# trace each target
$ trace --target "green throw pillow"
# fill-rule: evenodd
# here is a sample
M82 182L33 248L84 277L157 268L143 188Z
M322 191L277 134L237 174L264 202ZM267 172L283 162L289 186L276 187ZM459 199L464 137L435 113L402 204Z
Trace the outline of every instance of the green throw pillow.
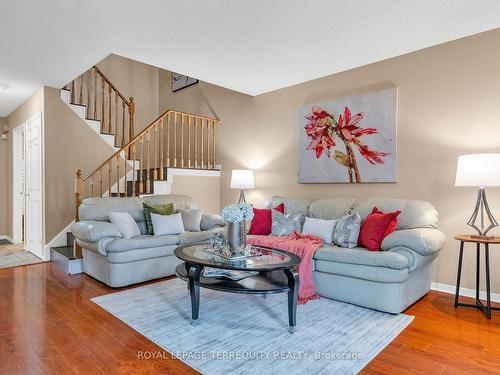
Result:
M143 203L144 214L146 226L146 231L149 236L154 234L152 222L151 217L151 213L162 215L170 215L175 213L174 207L172 203L163 205L150 205Z

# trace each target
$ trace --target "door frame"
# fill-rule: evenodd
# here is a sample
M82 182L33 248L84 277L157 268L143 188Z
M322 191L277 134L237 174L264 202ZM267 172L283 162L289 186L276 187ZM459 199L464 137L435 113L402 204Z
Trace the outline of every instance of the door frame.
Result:
M40 121L41 153L40 157L41 169L41 217L40 228L42 235L42 260L50 260L50 253L45 244L45 173L44 169L45 163L45 149L43 112L38 112L13 130L13 134L16 130L24 129L24 170L25 176L24 180L25 184L24 188L26 191L26 184L27 178L26 174L29 169L28 162L26 157L27 145L27 124L33 121L39 117ZM16 181L17 170L16 168L18 160L16 157L16 149L13 135L13 217L13 239L16 243L21 242L20 240L22 232L18 231L23 228L21 226L15 227L16 219L18 224L23 222L20 217L19 217L15 218L16 212L15 200L16 195L20 201L25 205L26 197L23 195L21 200L21 196ZM20 216L20 211L18 208L17 213ZM24 235L24 240L26 240L26 232ZM26 209L25 211L25 223L26 221ZM26 225L24 225L24 230L26 230ZM18 236L16 239L16 230ZM16 207L20 208L21 206Z
M22 123L13 129L12 133L13 135L13 191L13 215L12 219L13 227L12 239L14 243L23 243L23 219L21 213L22 209L25 204L24 192L20 188L19 184L17 182L20 176L19 172L19 165L22 159L26 164L25 155L25 148L26 144L25 137L26 123ZM26 165L24 165L24 172L26 172Z

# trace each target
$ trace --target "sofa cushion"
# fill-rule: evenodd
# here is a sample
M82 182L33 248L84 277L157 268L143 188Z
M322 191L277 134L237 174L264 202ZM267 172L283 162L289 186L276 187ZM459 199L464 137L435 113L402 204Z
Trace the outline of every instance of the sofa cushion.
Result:
M383 250L389 250L396 247L403 247L411 249L424 256L436 253L443 247L446 239L444 233L436 229L426 228L417 228L419 229L403 230L396 230L385 238L382 243L381 248Z
M359 235L358 242L359 245L372 251L376 251L380 250L381 243L386 236L394 231L397 224L397 218L401 212L399 211L385 213L381 211L376 207L374 207L371 213L366 218L362 224Z
M136 197L129 197L125 198L115 197L107 197L103 198L99 197L95 197L91 198L87 198L83 200L79 208L79 217L80 221L90 220L97 221L110 221L108 213L111 212L126 212L130 214L135 221L144 221L142 205L142 198Z
M88 242L94 242L99 240L105 237L114 237L121 238L122 234L118 228L113 224L108 222L100 221L81 221L73 224L72 223L71 230L76 238Z
M222 227L226 225L221 216L214 214L204 213L203 212L201 221L200 226L201 231L211 230L212 229Z
M357 247L349 249L329 245L325 245L315 252L314 259L327 261L362 265L380 267L385 267L395 269L404 269L410 267L408 258L401 254L389 251L390 252L371 252L366 249Z
M275 207L283 203L285 207L284 213L289 214L295 213L299 213L305 216L308 214L309 205L312 199L302 198L289 198L278 196L273 196L271 200L266 203L265 207L270 209Z
M136 249L151 248L164 246L171 245L175 245L179 243L179 235L168 235L158 236L143 235L129 239L120 238L109 242L106 246L105 250L109 253L114 252L120 252L132 250Z
M172 203L159 205L154 205L143 203L144 220L146 225L146 234L153 235L154 233L153 225L151 217L152 213L160 215L171 215L175 213L174 207Z
M438 214L435 208L429 202L418 200L394 198L372 198L368 199L362 199L354 201L354 207L360 214L363 221L371 212L374 206L384 212L401 211L401 213L398 217L398 223L396 229L429 228L437 228Z
M176 211L183 209L195 208L199 208L199 207L195 200L189 196L177 194L169 194L167 195L149 195L142 198L144 202L150 205L162 205L172 203Z
M203 210L201 209L182 209L178 211L181 213L184 228L186 231L190 231L197 232L201 231L200 226L202 218Z
M217 228L209 231L199 232L186 232L178 235L179 239L179 245L191 244L196 243L209 241L217 233L224 233L226 229L222 228Z
M109 212L110 222L118 227L124 238L131 238L142 235L140 229L136 222L131 216L131 215L126 212Z
M393 283L402 282L408 279L409 270L408 268L400 269L396 269L384 267L378 267L356 264L350 264L337 262L333 262L321 260L315 260L315 271L367 280L371 281L389 283Z
M309 207L309 212L308 216L321 219L328 220L338 219L350 211L352 207L354 202L354 198L329 198L327 199L316 199L312 201Z
M111 263L127 263L132 262L161 257L169 256L173 255L174 250L176 249L177 245L169 245L165 246L155 247L149 248L133 249L128 251L116 252L111 252L107 254L108 262Z
M271 234L272 226L272 212L271 214L272 209L261 209L253 208L253 212L254 216L251 222L251 225L249 230L249 234L254 235L267 235ZM281 213L284 213L285 207L283 203L281 203L274 207L273 209Z

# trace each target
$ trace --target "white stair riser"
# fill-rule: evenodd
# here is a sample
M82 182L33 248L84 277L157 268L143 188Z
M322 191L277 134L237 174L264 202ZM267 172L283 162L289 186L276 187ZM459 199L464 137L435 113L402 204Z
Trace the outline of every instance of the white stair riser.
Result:
M93 130L98 134L100 134L100 122L92 120L87 119L85 120L89 127Z
M115 147L115 137L114 135L106 134L100 134L101 138L109 144L110 146ZM121 148L117 148L117 152L119 149Z
M60 97L63 102L67 104L69 104L70 103L71 95L70 91L66 90L62 89L64 90L60 90Z
M69 106L80 118L85 119L86 117L86 107L85 107L78 105L73 104L69 104Z

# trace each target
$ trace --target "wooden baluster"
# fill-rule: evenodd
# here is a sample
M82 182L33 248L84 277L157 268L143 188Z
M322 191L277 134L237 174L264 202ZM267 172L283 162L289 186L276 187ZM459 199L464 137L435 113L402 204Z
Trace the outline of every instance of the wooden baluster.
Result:
M125 110L126 104L124 100L122 98L122 148L125 144ZM130 158L130 150L125 156L126 160L128 158Z
M200 154L201 158L201 169L205 168L204 167L204 129L204 120L202 117L201 122L201 134L200 138L201 148Z
M112 195L112 184L111 186L112 180L112 160L111 158L108 162L108 196L111 197Z
M129 99L129 142L132 138L133 140L135 130L134 128L135 104L134 99L135 98L131 97Z
M103 195L103 181L102 170L102 166L99 170L99 197L102 197Z
M97 120L97 95L98 91L97 86L97 73L94 67L93 71L94 79L94 114L93 119L96 120Z
M79 94L79 104L82 105L83 103L83 95L82 97L83 89L83 73L80 77L80 81Z
M185 117L183 113L181 116L181 166L183 169L184 165L184 161L185 157L184 152L184 133Z
M210 123L208 119L206 120L207 126L206 136L207 150L207 159L206 168L209 169L211 164L210 161Z
M114 133L116 138L117 141L118 139L118 102L118 95L116 91L114 91L115 95L115 129Z
M105 99L104 101L105 95L105 81L103 77L101 77L101 84L102 88L101 93L101 119L100 117L101 123L101 132L104 132L105 130Z
M198 144L197 140L198 136L198 118L195 118L194 131L194 168L197 168L198 166L198 157L197 152L198 148Z
M212 136L213 148L212 146L213 154L213 168L215 171L216 167L216 122L214 121L212 121Z
M173 141L174 149L174 167L177 167L177 114L178 113L174 112L174 137Z
M128 158L129 153L128 148L128 147L123 151L124 167L124 191L125 197L128 197L129 195L128 180L127 182L128 176L127 177L128 172L128 165L129 167Z
M108 121L108 133L111 134L112 134L112 107L111 103L112 103L111 99L111 95L112 91L111 85L108 84L108 116L109 114Z
M135 144L136 143L132 144L130 148L132 149L130 150L131 156L131 160L133 161L132 168L133 173L132 176L132 196L135 196L136 194L136 174L137 172L135 166L136 168L135 145Z
M119 174L120 166L120 156L119 152L116 156L116 178L117 192L117 196L120 197L120 172Z
M153 148L154 164L153 166L154 170L153 175L153 179L156 180L158 179L158 161L157 148L158 130L157 125L158 127L158 123L154 123L156 124L153 127Z
M166 158L166 163L167 167L170 167L170 125L170 112L168 112L167 115L167 124L166 129L167 127L166 143L167 147L166 152L167 153Z
M191 116L188 116L187 132L187 136L188 156L188 168L191 168L191 129Z
M164 179L164 168L163 159L164 139L164 121L163 116L160 120L159 139L159 150L160 168L159 179L162 180Z
M140 161L139 178L139 193L142 194L143 192L144 177L143 174L144 162L143 164L144 158L144 137L142 136L140 136L140 143L141 147L140 156Z
M90 176L91 193L91 197L95 196L94 195L94 181L93 176Z
M87 107L87 118L89 117L90 109L90 86L91 70L88 70L86 74L86 83L87 101L86 105Z
M146 158L147 162L146 181L146 192L148 195L151 191L150 186L150 170L151 172L150 163L150 148L151 134L149 128L146 133L147 137L146 142L147 142L146 147Z
M75 103L75 81L74 79L71 83L71 103Z

